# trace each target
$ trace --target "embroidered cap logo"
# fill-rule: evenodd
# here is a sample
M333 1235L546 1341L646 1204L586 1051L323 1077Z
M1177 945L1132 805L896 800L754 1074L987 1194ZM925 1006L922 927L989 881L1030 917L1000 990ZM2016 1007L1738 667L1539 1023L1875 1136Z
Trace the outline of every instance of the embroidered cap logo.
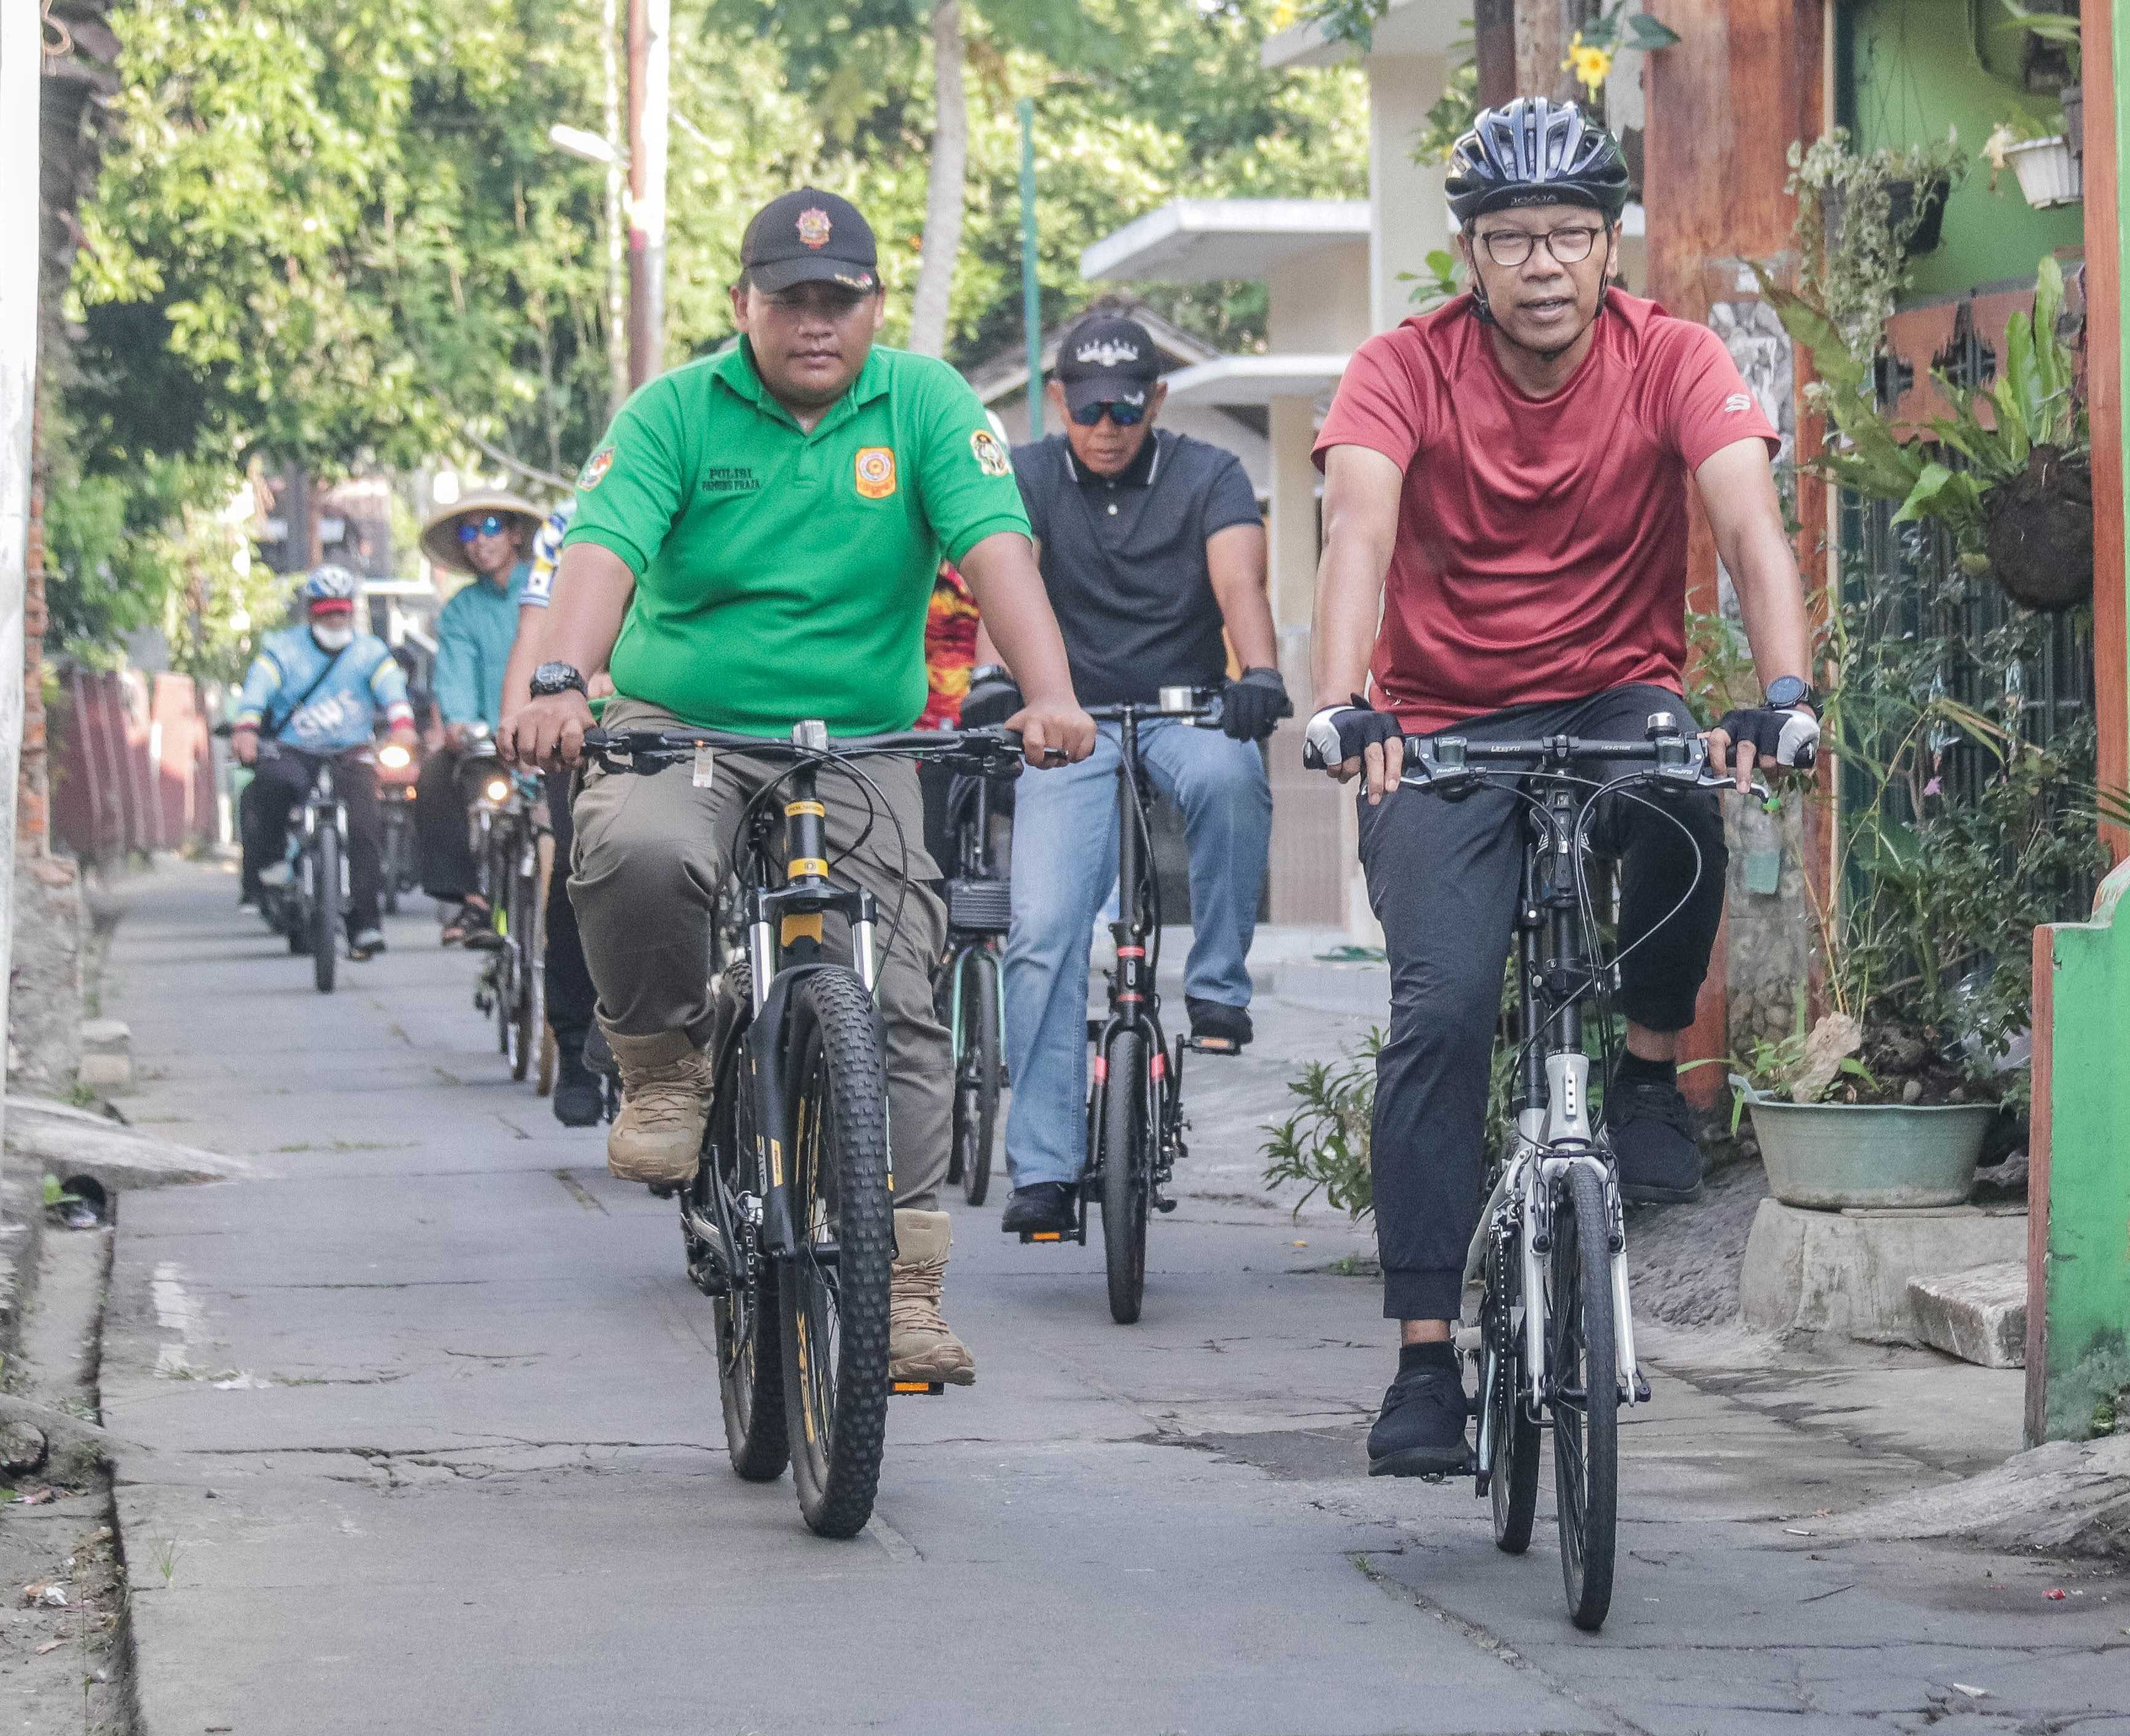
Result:
M799 215L795 225L800 240L807 248L817 250L825 246L830 239L832 230L831 218L825 211L819 207L809 207Z
M1124 362L1136 362L1139 358L1139 351L1134 344L1112 340L1106 340L1097 342L1092 341L1081 345L1075 352L1076 360L1084 364L1091 364L1105 368L1113 368Z

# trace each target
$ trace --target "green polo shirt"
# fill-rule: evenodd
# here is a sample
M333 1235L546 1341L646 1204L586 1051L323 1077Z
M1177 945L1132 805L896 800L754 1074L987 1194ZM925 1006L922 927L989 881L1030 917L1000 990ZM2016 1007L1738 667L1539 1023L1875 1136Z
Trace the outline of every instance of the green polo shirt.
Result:
M835 734L880 733L908 728L927 700L924 627L937 567L998 531L1029 532L1004 443L995 438L973 390L942 360L876 346L850 391L806 434L765 389L744 341L725 352L676 369L646 384L627 402L579 478L578 507L564 545L593 542L618 556L638 577L634 599L613 654L610 670L619 694L657 704L696 726L781 737L800 719L823 718Z

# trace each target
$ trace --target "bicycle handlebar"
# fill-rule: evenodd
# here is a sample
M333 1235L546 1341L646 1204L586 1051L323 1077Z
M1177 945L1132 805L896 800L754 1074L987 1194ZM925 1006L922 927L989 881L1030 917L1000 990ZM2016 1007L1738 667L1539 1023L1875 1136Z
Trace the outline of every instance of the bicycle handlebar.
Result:
M1224 715L1223 687L1218 684L1200 687L1165 686L1158 689L1158 699L1153 703L1137 702L1082 707L1088 716L1097 721L1122 721L1129 715L1142 721L1172 718L1201 726L1218 725ZM1294 715L1291 700L1283 704L1278 715L1283 719Z
M1404 737L1405 771L1401 781L1409 786L1447 791L1497 775L1565 775L1578 762L1645 765L1647 780L1697 789L1736 788L1734 776L1710 768L1707 743L1702 737L1657 729L1653 720L1650 737L1640 742L1587 739L1563 735L1521 741L1478 742L1452 735ZM1763 800L1772 799L1765 784L1755 778L1750 790Z
M585 755L609 771L654 771L690 756L701 747L759 756L829 761L886 755L962 762L991 778L1017 775L1022 763L1023 741L1019 732L991 727L952 732L908 731L865 737L829 737L824 732L806 739L787 740L708 729L586 730L583 737Z

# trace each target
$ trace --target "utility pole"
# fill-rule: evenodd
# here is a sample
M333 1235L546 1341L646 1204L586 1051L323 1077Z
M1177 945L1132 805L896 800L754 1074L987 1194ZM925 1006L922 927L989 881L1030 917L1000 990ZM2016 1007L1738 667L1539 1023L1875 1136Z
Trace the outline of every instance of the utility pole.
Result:
M626 336L628 318L623 203L626 147L622 109L618 0L604 0L601 41L604 88L604 133L608 154L604 160L609 396L609 421L618 413L628 395L631 382Z
M662 370L667 145L670 106L671 0L628 0L628 160L629 368L631 386L640 386Z
M0 0L0 159L9 169L0 179L0 233L12 237L12 245L0 252L0 1044L6 1039L12 956L17 781L24 713L25 602L37 351L41 233L39 148L44 30L41 0ZM4 1094L0 1092L0 1151L4 1151ZM0 1047L0 1081L5 1081L5 1049Z
M1029 441L1039 441L1044 437L1044 406L1041 356L1040 290L1038 278L1038 241L1033 98L1022 98L1017 105L1021 135L1020 186L1022 239L1022 286L1028 374L1027 395Z

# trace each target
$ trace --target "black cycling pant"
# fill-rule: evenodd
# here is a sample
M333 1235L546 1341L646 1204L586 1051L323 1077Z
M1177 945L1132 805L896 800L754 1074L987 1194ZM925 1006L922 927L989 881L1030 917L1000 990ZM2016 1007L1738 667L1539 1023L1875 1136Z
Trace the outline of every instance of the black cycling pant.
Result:
M252 779L239 803L243 849L243 885L256 889L259 872L285 856L290 819L308 795L317 765L326 758L334 762L334 789L346 813L349 901L344 920L350 937L379 924L381 879L382 826L374 765L361 759L308 754L280 743L262 743Z
M1483 786L1457 802L1411 788L1398 790L1374 808L1360 798L1360 853L1373 910L1384 931L1391 974L1391 1024L1378 1057L1372 1144L1374 1204L1388 1319L1456 1319L1465 1257L1482 1204L1484 1120L1506 965L1512 936L1528 806L1507 789ZM1593 819L1590 835L1598 849L1621 861L1621 987L1613 1003L1631 1021L1660 1033L1690 1026L1722 911L1727 862L1719 798L1713 793L1651 798L1687 828L1636 801L1610 798ZM1455 732L1471 739L1536 738L1557 734L1640 742L1650 713L1665 709L1688 721L1681 699L1655 686L1636 684L1583 700L1523 708L1459 723Z
M544 961L547 1013L559 1046L580 1047L592 1024L597 995L585 961L575 913L567 890L573 836L571 808L572 774L550 772L544 779L555 845L545 915L546 932Z
M468 757L445 748L427 756L418 780L414 819L423 890L430 896L447 904L461 903L478 888L478 875L469 836L469 796L459 775Z

